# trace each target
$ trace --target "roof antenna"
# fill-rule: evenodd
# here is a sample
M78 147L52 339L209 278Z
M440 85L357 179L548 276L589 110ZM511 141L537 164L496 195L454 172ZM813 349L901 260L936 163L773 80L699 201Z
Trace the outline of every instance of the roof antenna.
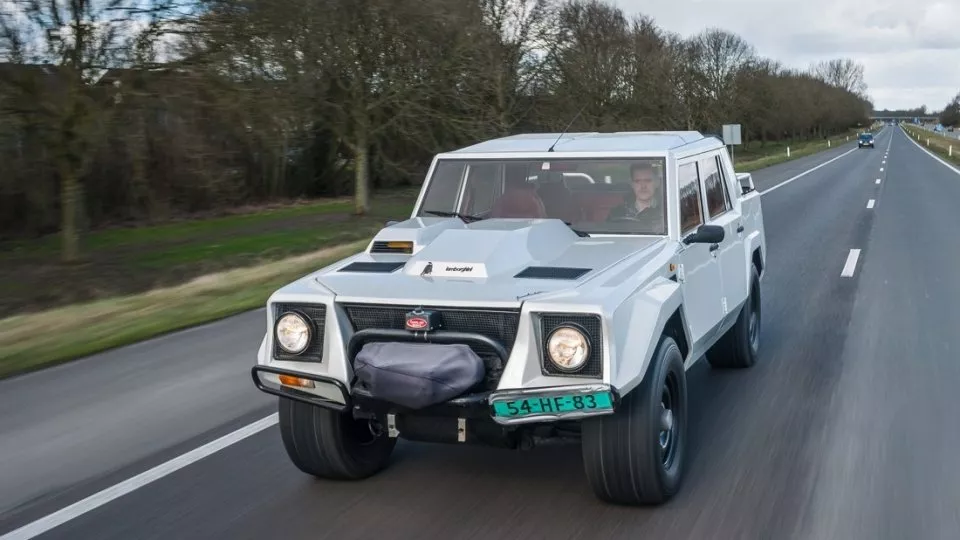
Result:
M568 124L560 134L557 139L549 148L546 152L553 152L555 146L560 140L573 123L580 115L585 108L586 108L587 104L585 103L580 109L574 117Z

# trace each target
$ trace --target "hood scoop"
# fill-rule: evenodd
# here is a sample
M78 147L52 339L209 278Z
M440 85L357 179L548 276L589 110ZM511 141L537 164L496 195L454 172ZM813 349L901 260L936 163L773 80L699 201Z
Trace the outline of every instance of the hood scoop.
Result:
M382 262L356 261L339 269L338 272L376 273L392 273L405 265L405 262Z
M593 269L587 268L561 267L542 266L530 266L513 276L516 278L541 279L576 280Z

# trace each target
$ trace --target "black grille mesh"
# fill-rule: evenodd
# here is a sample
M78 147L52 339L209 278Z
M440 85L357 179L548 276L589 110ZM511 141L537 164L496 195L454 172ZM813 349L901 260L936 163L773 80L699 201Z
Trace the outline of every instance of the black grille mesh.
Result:
M324 340L324 326L326 311L326 306L322 304L274 304L274 322L283 314L290 311L296 311L308 317L313 325L312 339L306 350L298 356L284 352L276 341L275 335L273 339L274 343L273 351L275 359L283 361L321 362Z
M544 374L568 377L598 377L602 375L603 342L601 318L597 315L589 314L551 314L540 315L540 324L543 356L541 360ZM582 370L574 374L566 373L554 367L548 358L547 340L550 332L557 327L567 323L573 323L583 328L590 340L591 349L589 357Z
M441 313L444 330L477 333L493 339L503 345L509 354L516 338L520 315L519 310L500 309L432 307L423 305L423 309ZM420 306L410 306L359 304L345 304L343 306L355 331L367 329L404 329L406 313ZM497 354L491 348L478 345L474 347L477 354L483 356Z

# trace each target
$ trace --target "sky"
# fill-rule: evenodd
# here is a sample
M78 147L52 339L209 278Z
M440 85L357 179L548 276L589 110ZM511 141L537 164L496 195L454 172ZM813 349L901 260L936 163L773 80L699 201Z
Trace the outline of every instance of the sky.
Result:
M928 111L941 110L960 90L960 0L608 0L628 14L644 14L654 18L658 26L688 37L712 25L736 33L753 45L759 55L780 61L786 67L806 69L814 62L847 56L864 65L867 93L877 109L903 109L926 105Z

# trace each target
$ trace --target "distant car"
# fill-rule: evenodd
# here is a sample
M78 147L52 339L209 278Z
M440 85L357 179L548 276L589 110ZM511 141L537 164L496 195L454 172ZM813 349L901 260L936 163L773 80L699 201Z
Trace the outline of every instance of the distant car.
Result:
M679 491L690 444L686 371L704 358L715 368L748 368L758 362L762 279L767 265L761 198L749 173L736 173L722 140L693 131L513 135L435 156L409 218L382 228L364 250L279 288L267 301L265 331L251 375L257 389L279 397L279 432L289 458L302 472L321 478L359 481L387 467L397 440L527 449L542 442L571 440L581 445L586 478L599 499L618 504L660 504Z
M858 140L858 148L861 148L869 146L871 148L875 148L874 138L872 134L868 133L864 133L859 135Z

